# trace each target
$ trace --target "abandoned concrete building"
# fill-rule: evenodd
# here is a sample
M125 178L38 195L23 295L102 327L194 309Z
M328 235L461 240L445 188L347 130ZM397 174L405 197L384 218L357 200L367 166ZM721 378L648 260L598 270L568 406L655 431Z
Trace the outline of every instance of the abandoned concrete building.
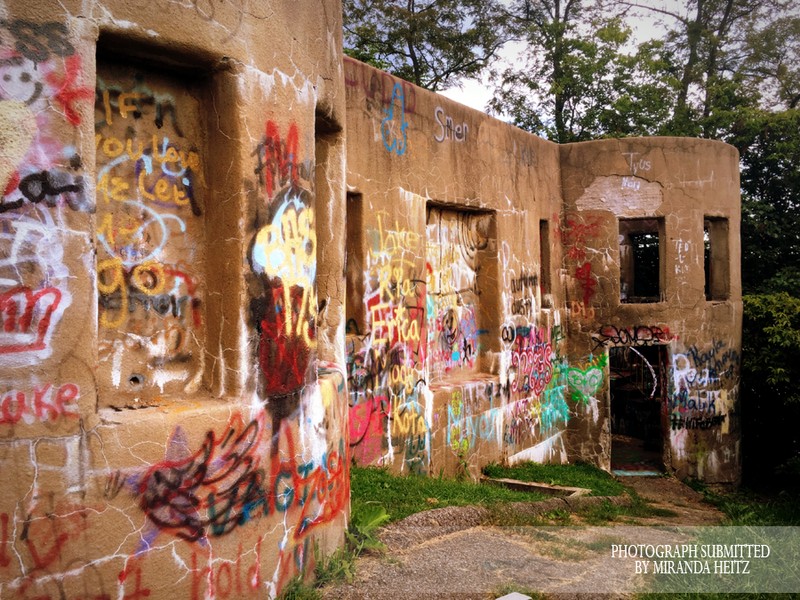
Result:
M341 544L349 508L349 464L382 465L406 474L477 473L488 461L588 461L606 469L631 467L615 454L616 445L638 441L664 471L714 482L737 482L740 468L737 396L741 325L738 156L732 147L712 141L673 138L605 140L560 147L342 55L341 6L334 0L303 9L291 2L68 0L0 0L0 180L0 475L0 597L40 599L233 598L275 596L293 576L312 571L315 549L329 552Z

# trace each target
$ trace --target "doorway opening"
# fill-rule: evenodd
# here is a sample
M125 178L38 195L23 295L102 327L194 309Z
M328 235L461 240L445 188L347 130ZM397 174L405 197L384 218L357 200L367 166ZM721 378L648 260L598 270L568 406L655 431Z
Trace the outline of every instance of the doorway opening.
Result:
M661 475L664 471L663 452L665 434L662 423L662 407L666 396L667 348L663 345L646 346L625 346L609 348L612 447L611 445L611 471L618 475Z

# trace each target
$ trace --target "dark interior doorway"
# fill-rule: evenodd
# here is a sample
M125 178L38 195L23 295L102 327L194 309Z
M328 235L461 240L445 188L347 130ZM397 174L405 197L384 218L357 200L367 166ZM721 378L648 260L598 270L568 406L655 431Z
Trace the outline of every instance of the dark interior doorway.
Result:
M666 392L667 351L664 345L614 347L609 349L612 445L611 450L611 470L617 474L642 475L658 475L664 471L663 457L664 437L662 426L661 412Z

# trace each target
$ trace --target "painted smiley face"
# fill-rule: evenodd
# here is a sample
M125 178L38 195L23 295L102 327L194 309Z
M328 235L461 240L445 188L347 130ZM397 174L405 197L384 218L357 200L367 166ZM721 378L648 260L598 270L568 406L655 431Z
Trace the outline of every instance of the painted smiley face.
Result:
M36 102L41 97L43 90L43 85L39 78L39 74L36 69L34 63L22 57L13 57L0 60L0 95L2 99L19 101L29 106Z

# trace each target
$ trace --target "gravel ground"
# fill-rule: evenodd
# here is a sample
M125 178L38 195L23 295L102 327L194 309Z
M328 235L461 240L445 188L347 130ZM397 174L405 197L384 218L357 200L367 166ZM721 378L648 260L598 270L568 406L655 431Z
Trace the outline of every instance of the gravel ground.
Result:
M713 525L723 517L715 508L703 502L702 496L675 479L663 477L627 477L620 479L657 507L671 510L673 515L654 518L637 518L631 523L616 523L601 527L582 526L577 516L568 527L498 527L487 524L488 510L481 507L450 507L418 513L382 529L379 537L387 545L384 554L363 556L358 559L356 581L328 586L322 590L324 599L404 599L494 599L511 589L539 592L548 598L588 600L592 598L623 598L632 596L642 581L634 575L633 562L611 558L610 550L613 543L635 544L650 541L655 526L699 525ZM582 496L578 498L555 498L537 503L516 503L511 510L531 514L542 514L557 510L573 512L604 499ZM682 541L679 533L664 533L669 541ZM615 503L628 503L627 496L610 499Z

